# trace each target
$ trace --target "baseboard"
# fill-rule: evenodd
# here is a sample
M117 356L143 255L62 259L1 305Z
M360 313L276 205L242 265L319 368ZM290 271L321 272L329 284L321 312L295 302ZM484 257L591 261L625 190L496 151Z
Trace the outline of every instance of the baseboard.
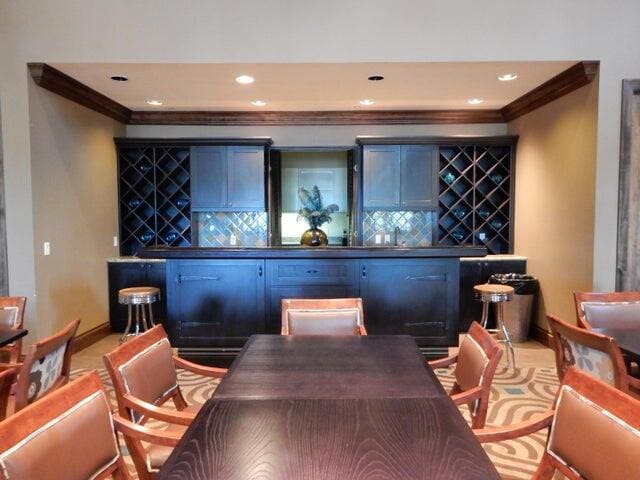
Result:
M94 344L112 333L110 323L106 322L76 336L73 341L72 348L74 354L83 350Z
M534 326L532 333L533 339L537 341L547 347L553 350L553 344L552 340L553 338L552 334L548 331L538 326Z

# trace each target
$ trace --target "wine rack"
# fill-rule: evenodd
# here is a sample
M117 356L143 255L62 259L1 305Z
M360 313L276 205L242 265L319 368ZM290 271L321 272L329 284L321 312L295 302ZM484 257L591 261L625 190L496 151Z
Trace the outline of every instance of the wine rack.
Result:
M512 200L513 184L513 168L514 148L512 144L502 145L440 145L439 150L439 243L447 245L478 245L485 246L490 254L511 253L513 240L513 204Z
M189 147L173 146L118 145L120 239L120 255L135 255L142 247L159 245L188 246L191 242Z

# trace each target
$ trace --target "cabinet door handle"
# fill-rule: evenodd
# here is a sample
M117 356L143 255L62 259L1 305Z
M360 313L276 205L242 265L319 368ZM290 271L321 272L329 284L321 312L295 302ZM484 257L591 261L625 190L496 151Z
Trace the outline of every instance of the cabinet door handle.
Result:
M366 277L366 266L363 266L362 269L362 276L363 278Z
M310 270L307 270L306 273L309 274L314 275L318 273L319 273L319 271L314 269Z
M176 275L175 279L175 283L179 284L183 282L190 281L205 281L207 280L216 281L220 280L220 277L209 276L187 275Z
M258 276L261 277L263 276L263 270L262 266L259 266L258 271Z
M407 276L406 275L405 280L414 281L445 281L447 276L443 275L426 275L424 276Z

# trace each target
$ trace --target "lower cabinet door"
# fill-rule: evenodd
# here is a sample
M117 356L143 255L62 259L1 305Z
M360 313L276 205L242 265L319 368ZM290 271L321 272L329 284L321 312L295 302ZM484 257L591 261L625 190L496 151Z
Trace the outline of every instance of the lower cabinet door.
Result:
M241 347L249 336L265 332L265 301L264 260L185 260L168 263L168 324L172 345L179 347Z
M459 264L458 258L450 259L393 259L367 260L361 262L360 294L363 299L365 318L365 325L369 334L406 334L414 336L419 346L440 346L457 344L457 336Z

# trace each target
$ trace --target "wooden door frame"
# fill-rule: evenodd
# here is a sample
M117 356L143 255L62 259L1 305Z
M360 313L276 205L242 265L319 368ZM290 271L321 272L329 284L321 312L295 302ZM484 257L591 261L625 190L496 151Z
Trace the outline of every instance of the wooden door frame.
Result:
M0 121L0 183L2 187L0 190L0 296L9 296L8 269L7 238L6 225L6 213L5 190L6 180L4 166L2 134L2 126ZM1 120L1 105L0 107L0 118Z
M616 273L616 291L640 290L640 213L640 79L628 79L622 81L622 99L620 151L617 248Z

